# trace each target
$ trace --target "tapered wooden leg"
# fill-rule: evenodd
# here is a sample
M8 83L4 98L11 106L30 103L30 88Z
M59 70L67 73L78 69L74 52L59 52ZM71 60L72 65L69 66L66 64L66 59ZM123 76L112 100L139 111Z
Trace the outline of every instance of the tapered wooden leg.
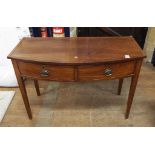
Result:
M21 77L19 78L18 79L19 87L21 92L25 107L27 111L27 113L29 117L29 119L32 119L32 114L28 99L26 90L24 81L22 77Z
M134 95L136 88L136 87L138 80L140 70L142 62L140 59L136 64L135 73L131 80L131 83L129 93L127 105L125 116L126 119L128 119L130 112L130 111L132 104Z
M26 110L28 115L29 119L32 119L32 114L28 99L26 90L25 85L23 78L23 77L20 76L20 74L17 63L15 63L17 62L13 60L12 62L13 64L17 79L19 86L22 96Z
M34 80L34 83L36 91L38 96L40 96L40 92L39 87L38 80Z
M123 83L123 78L121 79L119 79L118 91L117 94L120 95L121 93L121 91Z

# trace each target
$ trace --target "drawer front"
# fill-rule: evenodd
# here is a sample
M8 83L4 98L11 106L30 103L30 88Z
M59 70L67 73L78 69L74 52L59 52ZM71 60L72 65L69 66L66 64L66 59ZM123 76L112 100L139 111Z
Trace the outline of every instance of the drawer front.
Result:
M120 63L112 64L92 66L93 65L83 66L79 66L78 70L79 80L96 80L107 79L107 80L119 78L127 76L131 76L129 75L133 74L134 70L135 62L126 62L124 63Z
M47 65L32 63L22 62L18 62L18 65L21 75L42 80L46 80L63 81L74 81L74 68L70 66L59 66L51 65Z

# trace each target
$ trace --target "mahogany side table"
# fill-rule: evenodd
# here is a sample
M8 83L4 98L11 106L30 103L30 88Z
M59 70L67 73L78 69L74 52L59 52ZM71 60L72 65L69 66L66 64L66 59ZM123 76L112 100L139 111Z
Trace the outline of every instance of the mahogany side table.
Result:
M23 78L29 78L33 79L35 84L36 90L38 97L40 94L38 80L65 81L65 82L76 81L108 80L119 79L118 91L118 95L120 95L123 82L123 78L128 77L132 78L129 92L125 116L126 120L129 116L130 111L135 91L140 71L143 59L146 57L142 50L138 45L135 40L131 37L81 37L77 38L23 38L10 54L9 53L8 58L12 60L13 66L15 71L19 86L27 112L29 119L32 119L32 114Z

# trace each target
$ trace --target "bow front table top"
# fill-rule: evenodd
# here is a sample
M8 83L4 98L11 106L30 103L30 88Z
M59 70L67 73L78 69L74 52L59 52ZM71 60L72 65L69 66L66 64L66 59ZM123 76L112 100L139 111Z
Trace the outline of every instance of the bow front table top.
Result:
M135 91L142 62L145 57L146 57L142 50L136 42L132 37L79 37L75 38L23 38L19 43L7 57L12 60L13 66L15 71L19 86L23 99L29 118L32 119L32 114L26 91L25 84L23 78L30 78L34 80L34 82L38 97L40 94L38 80L65 81L63 82L76 81L85 81L102 80L106 80L119 79L118 90L118 95L120 95L123 82L123 78L128 77L132 77L129 93L126 111L125 118L128 118L130 111Z

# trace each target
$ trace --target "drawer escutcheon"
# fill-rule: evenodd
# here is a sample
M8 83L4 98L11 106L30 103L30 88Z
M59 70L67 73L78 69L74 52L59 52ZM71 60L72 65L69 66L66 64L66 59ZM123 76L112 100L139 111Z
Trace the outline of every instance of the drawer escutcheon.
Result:
M49 75L48 70L44 69L44 65L42 68L42 72L41 70L40 75L42 77L48 77Z
M111 76L112 74L112 70L110 69L106 69L105 68L104 73L106 76Z

